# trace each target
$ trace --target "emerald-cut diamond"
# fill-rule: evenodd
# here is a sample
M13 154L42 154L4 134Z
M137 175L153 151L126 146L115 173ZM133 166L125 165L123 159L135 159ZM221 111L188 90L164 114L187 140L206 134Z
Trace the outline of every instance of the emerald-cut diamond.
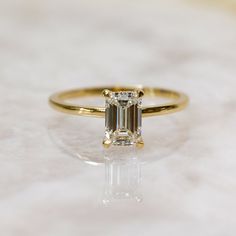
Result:
M103 93L106 99L105 124L106 128L105 133L105 137L103 143L105 147L109 147L111 144L121 146L128 146L136 144L138 147L143 146L143 143L141 135L142 115L142 108L141 108L143 92L138 90L139 91L130 91L112 92L106 89Z

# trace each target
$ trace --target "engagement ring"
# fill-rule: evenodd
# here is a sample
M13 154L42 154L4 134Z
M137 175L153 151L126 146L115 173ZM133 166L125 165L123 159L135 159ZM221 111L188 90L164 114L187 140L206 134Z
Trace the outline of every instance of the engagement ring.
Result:
M112 145L121 146L126 146L135 145L138 147L143 147L144 143L142 137L142 118L145 117L155 116L167 114L179 111L185 108L188 103L188 97L183 93L165 89L146 87L112 87L104 88L98 87L96 88L89 88L70 90L53 94L49 99L49 102L52 107L59 111L75 115L84 116L100 117L105 118L105 135L103 141L104 148L108 148ZM105 106L103 107L88 106L71 104L68 100L71 99L92 96L99 96L103 95L105 99ZM173 101L161 105L149 106L142 106L142 100L147 97L161 97L170 99Z

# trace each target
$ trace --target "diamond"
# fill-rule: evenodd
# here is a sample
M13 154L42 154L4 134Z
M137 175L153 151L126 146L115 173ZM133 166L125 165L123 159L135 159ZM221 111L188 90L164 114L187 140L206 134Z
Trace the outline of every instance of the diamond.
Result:
M137 91L130 91L112 92L106 89L103 94L104 94L106 100L105 123L106 130L105 131L105 137L103 143L105 147L109 147L111 144L121 146L128 146L136 144L138 146L143 146L143 143L141 135L142 115L142 108L141 108L143 92Z

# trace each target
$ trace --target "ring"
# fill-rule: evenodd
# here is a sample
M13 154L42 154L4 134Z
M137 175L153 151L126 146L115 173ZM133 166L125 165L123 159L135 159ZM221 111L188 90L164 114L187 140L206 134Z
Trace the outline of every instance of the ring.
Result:
M52 108L62 112L75 115L84 116L100 117L105 118L105 136L103 140L103 145L106 149L112 145L121 146L126 146L135 145L140 148L144 146L144 143L142 137L142 118L145 117L155 116L167 114L179 111L185 108L188 103L188 97L183 93L160 88L142 87L96 87L94 88L89 88L69 90L56 93L50 96L49 103ZM67 99L79 98L93 96L99 96L103 95L105 99L105 107L86 106L71 104ZM142 106L142 100L147 97L161 97L170 99L173 101L162 105Z

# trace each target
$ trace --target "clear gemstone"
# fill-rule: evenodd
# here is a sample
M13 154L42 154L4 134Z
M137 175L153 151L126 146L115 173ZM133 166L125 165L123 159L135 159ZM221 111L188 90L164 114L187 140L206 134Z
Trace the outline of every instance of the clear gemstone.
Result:
M113 144L123 146L132 145L138 142L141 138L141 125L142 115L141 104L142 100L141 99L136 92L128 91L123 91L121 92L112 92L108 98L106 98L106 132L104 141L108 141Z

